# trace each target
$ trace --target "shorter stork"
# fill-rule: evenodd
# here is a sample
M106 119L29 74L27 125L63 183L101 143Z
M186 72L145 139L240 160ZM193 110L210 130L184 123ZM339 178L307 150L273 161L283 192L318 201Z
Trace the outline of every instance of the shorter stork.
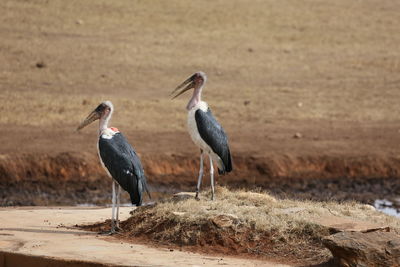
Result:
M115 232L116 227L119 228L119 223L120 189L121 187L130 194L131 203L137 206L142 205L142 193L146 190L151 199L147 186L146 178L144 172L140 159L133 148L119 130L113 127L108 128L108 123L111 118L114 109L111 101L104 101L98 105L78 127L77 130L81 129L93 122L99 119L99 128L98 152L101 163L107 174L113 179L112 186L112 210L111 233Z
M203 175L203 155L204 153L208 154L210 163L210 175L212 194L211 199L214 200L214 175L213 160L217 163L219 175L232 171L232 164L228 140L223 128L214 117L207 103L201 100L201 93L207 79L205 73L200 71L195 73L175 89L171 94L172 95L176 93L173 99L190 89L194 89L192 97L185 108L188 110L188 131L193 141L200 149L200 167L196 191L196 200L198 197Z

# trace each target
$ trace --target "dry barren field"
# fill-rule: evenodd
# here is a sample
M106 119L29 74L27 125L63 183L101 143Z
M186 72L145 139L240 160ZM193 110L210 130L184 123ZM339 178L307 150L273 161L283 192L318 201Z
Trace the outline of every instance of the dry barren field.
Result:
M196 70L207 72L208 79L203 96L228 133L236 169L230 176L216 178L220 184L241 187L261 187L274 193L304 197L354 198L369 202L378 195L396 195L400 170L399 146L400 54L399 45L400 5L399 1L295 0L273 1L88 1L5 1L0 1L0 128L0 159L1 201L2 205L64 203L72 199L80 203L109 201L109 183L96 158L96 125L91 126L79 133L74 130L81 120L102 100L111 100L116 107L111 125L119 128L128 138L142 157L153 191L173 191L194 186L198 162L198 152L186 132L186 104L189 94L172 101L168 98L169 92ZM321 188L328 192L320 197Z

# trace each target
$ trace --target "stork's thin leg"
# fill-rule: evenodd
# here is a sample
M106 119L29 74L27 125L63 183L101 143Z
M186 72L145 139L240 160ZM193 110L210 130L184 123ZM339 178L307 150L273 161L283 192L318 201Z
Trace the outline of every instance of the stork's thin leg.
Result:
M214 200L214 172L213 163L211 155L209 155L210 167L210 177L211 189L212 197L211 195L211 200Z
M195 198L198 199L199 199L198 194L199 196L200 188L201 184L203 175L203 150L200 150L201 154L200 152L200 167L198 179L196 190L196 194Z
M116 196L115 186L115 182L113 179L112 184L112 210L111 227L111 233L114 233L115 231L115 212Z
M120 202L120 198L121 188L119 184L117 186L117 202L116 217L116 225L118 231L119 225L119 212Z

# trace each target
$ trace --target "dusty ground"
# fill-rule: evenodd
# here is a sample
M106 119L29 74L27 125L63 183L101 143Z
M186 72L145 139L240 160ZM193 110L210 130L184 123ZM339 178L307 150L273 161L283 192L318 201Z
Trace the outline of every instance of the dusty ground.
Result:
M102 236L92 232L78 230L72 226L76 224L85 224L99 220L103 220L111 215L111 208L38 207L8 208L0 208L0 215L2 219L0 223L0 250L1 266L55 266L59 267L70 266L100 267L109 266L147 266L151 267L168 266L219 266L223 265L230 266L242 266L246 264L269 267L274 266L288 266L265 261L233 258L228 256L220 256L202 255L169 248L155 248L148 245L123 242L111 236ZM131 207L121 208L121 219L128 219Z
M338 178L370 178L358 191L379 191L378 195L394 195L399 174L399 82L400 58L398 29L400 4L395 1L376 2L368 1L350 3L344 1L293 1L255 1L250 4L246 1L204 1L193 3L178 1L112 1L1 1L0 6L0 61L0 112L2 168L0 172L3 188L41 195L40 181L44 175L51 185L53 177L64 181L81 160L89 155L85 171L106 186L95 158L96 126L92 126L79 133L75 132L76 125L102 100L109 99L114 103L116 110L111 124L119 128L134 145L144 160L151 184L162 191L174 191L186 186L193 186L197 165L197 151L186 132L186 113L184 107L189 94L171 102L167 96L173 88L194 71L203 70L209 75L203 98L207 100L228 134L237 172L218 181L225 185L262 187L269 190L280 191L289 183L311 191L318 183L306 181L275 183L283 178L330 178L317 191L339 184L334 196L348 190L348 182ZM13 195L3 191L3 204L24 204L10 199ZM13 187L9 187L17 177L26 182ZM86 184L79 176L67 178ZM25 204L35 204L35 199L25 199ZM292 138L299 132L302 138ZM389 178L383 182L375 178ZM45 162L55 158L56 163Z

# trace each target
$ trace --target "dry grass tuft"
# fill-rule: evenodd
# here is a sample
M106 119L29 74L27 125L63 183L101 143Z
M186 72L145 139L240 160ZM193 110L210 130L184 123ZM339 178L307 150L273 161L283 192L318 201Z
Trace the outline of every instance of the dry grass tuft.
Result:
M121 223L123 231L121 236L129 239L133 237L143 237L163 244L183 246L196 251L230 254L248 254L278 258L288 257L295 261L310 263L321 262L327 260L330 254L321 244L321 238L332 233L332 229L319 221L323 218L333 218L369 224L374 223L391 227L394 231L399 232L400 222L396 219L376 211L369 206L353 202L340 203L332 202L298 201L286 199L278 200L267 194L241 191L231 191L222 187L218 187L215 201L210 201L210 192L202 193L202 200L195 200L192 194L181 194L173 198L162 201L153 206L138 208L128 220ZM89 226L85 229L100 230L95 227Z
M280 238L289 239L298 237L305 233L308 235L313 228L320 228L310 223L323 216L334 216L342 218L350 218L371 223L383 223L394 228L400 228L400 221L375 210L367 205L354 202L346 202L342 203L334 202L299 201L287 199L279 200L265 193L257 193L246 191L231 191L223 187L217 187L217 201L210 201L210 192L203 193L200 201L190 198L179 201L170 201L168 200L158 204L154 209L154 214L158 219L167 218L176 220L180 223L195 223L209 220L221 214L229 214L237 217L242 224L250 226L256 230L276 233ZM181 215L178 216L174 215L174 211ZM317 235L312 238L318 238Z

